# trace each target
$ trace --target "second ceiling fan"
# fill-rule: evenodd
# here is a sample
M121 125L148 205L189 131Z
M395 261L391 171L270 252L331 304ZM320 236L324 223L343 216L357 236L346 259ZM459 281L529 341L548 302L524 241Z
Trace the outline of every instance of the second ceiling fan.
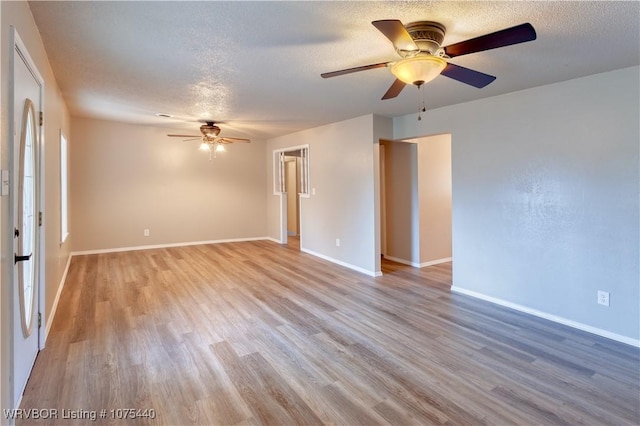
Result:
M418 21L404 25L398 20L378 20L371 23L390 40L401 59L397 61L391 61L350 68L321 74L323 79L376 68L389 67L396 78L381 100L395 98L407 84L420 86L441 74L445 76L477 88L482 88L494 81L496 77L448 62L447 59L468 54L535 40L536 32L531 24L526 23L450 45L445 47L441 47L446 30L442 24L430 21Z
M166 136L175 137L188 138L184 141L200 140L202 141L201 145L201 149L206 151L213 152L215 157L215 152L225 151L224 145L238 142L247 143L251 141L245 138L223 137L219 136L221 129L216 125L214 121L204 121L204 124L200 126L201 135L169 134Z

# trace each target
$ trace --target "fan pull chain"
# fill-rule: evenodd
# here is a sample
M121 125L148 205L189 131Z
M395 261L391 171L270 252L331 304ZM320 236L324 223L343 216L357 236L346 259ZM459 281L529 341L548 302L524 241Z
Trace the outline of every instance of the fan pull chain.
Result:
M425 95L424 90L422 87L422 85L418 86L419 93L420 92L421 92L422 98L422 106L419 110L418 115L418 121L421 121L422 119L421 113L424 112L426 112L425 103Z
M212 161L212 155L215 157L215 152L212 153L212 144L207 141L207 145L209 153L209 161Z

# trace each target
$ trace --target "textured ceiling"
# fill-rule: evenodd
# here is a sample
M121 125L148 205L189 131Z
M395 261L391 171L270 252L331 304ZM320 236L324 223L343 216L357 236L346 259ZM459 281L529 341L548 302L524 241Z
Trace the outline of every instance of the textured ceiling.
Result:
M379 100L394 80L388 69L382 68L326 79L319 78L323 72L397 59L391 43L370 24L375 19L398 19L405 23L420 20L438 21L447 27L444 46L529 21L539 34L536 41L451 59L453 63L497 76L497 81L481 90L441 76L425 86L426 107L430 109L640 64L640 4L636 2L456 2L452 1L384 2L127 2L31 1L30 5L62 93L73 115L178 128L197 128L193 121L206 118L221 121L225 136L270 137L370 113L393 117L416 112L421 102L418 91L409 85L396 99ZM175 119L156 118L158 112L173 114Z

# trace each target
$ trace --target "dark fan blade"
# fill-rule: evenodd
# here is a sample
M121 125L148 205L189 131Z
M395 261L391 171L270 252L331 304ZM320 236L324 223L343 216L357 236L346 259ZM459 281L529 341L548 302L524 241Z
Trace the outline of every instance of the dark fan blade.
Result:
M494 81L496 77L487 74L450 63L448 63L444 70L441 73L442 75L478 88L482 88Z
M252 142L248 139L242 138L222 137L224 138L219 138L219 142L226 143L232 143L239 142L248 143Z
M401 21L397 20L378 20L371 23L390 40L398 50L413 51L420 50L404 26Z
M169 134L166 136L171 137L184 137L182 138L189 137L200 138L203 136L201 135L192 135L174 134Z
M351 68L332 72L325 73L321 74L321 77L328 78L356 72L372 69L386 67L389 62L380 63Z
M454 57L463 55L492 49L535 40L536 36L535 28L529 23L519 25L509 28L468 40L450 45L444 48L446 54L450 57Z
M407 84L398 79L397 78L394 82L383 96L381 99L384 100L393 98L397 97L406 85Z

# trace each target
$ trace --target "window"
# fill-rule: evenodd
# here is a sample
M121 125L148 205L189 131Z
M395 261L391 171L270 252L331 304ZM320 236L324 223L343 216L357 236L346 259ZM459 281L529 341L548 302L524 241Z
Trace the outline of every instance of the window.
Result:
M60 205L61 209L60 213L61 223L61 243L64 243L69 234L68 227L68 150L67 141L61 130L60 135Z

